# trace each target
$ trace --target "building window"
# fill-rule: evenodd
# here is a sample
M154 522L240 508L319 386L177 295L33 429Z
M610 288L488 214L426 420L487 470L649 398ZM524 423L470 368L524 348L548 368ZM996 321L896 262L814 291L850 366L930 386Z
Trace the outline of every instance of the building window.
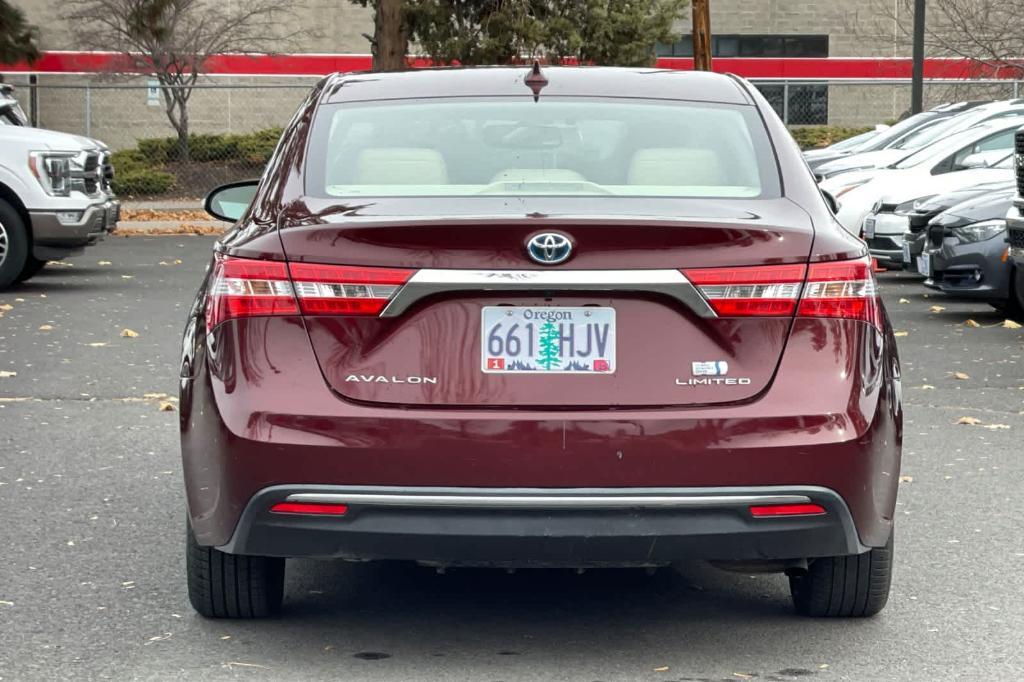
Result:
M712 57L790 58L797 57L827 57L829 52L829 35L789 35L724 34L712 36ZM660 57L692 57L692 36L686 35L674 43L657 43L656 54Z

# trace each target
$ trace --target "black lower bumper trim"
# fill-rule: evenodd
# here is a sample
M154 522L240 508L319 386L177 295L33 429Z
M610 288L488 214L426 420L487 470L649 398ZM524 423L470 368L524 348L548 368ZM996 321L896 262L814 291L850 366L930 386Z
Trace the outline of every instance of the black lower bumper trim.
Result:
M318 493L344 498L346 492L378 495L393 488L302 486L272 486L255 495L245 509L229 543L219 549L233 554L363 560L409 560L447 565L588 566L661 564L684 559L733 560L776 560L857 554L867 550L859 541L849 509L836 492L820 487L784 487L624 490L617 493L676 494L699 503L668 506L557 507L417 506L402 504L351 503L345 517L270 513L270 507L291 495ZM800 495L827 509L823 515L755 518L749 512L751 496L769 498L780 495ZM411 489L403 491L464 495L480 498L482 489ZM590 500L610 492L606 489L575 489L571 492Z

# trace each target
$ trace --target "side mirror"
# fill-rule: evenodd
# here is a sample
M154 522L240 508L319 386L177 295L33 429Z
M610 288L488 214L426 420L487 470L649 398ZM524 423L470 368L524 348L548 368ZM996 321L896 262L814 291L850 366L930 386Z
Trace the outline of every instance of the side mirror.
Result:
M835 197L828 191L821 189L821 193L831 212L835 215L839 212L841 205Z
M234 223L244 214L254 198L258 184L258 180L247 180L223 185L211 191L206 197L204 203L204 210L216 219Z

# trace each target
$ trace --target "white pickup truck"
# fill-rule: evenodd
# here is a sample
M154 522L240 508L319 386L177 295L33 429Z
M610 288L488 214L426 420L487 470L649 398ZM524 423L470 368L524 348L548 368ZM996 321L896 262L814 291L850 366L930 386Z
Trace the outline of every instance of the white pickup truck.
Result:
M113 230L119 217L120 205L110 188L113 170L109 162L110 151L102 142L84 137L26 126L24 115L7 86L0 86L0 291L39 272L47 261L60 259L80 252L84 247L94 243Z

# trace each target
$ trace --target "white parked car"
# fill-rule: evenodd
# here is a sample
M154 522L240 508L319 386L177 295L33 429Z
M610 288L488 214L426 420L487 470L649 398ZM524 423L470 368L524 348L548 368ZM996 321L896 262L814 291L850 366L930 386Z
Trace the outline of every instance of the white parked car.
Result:
M986 170L991 172L991 180L999 179L1006 170L994 167L1012 152L1014 131L1024 124L1024 117L1013 117L988 122L942 139L883 169L872 169L850 172L822 181L820 187L835 197L840 206L836 217L846 229L859 235L863 221L877 201L887 194L912 191L918 186L935 194L961 186L965 178L955 176L968 170ZM985 182L987 178L977 177L974 182ZM921 191L918 196L926 195L928 191Z
M914 152L958 133L988 122L992 122L1024 115L1024 98L993 102L975 107L953 116L929 122L883 149L865 153L858 153L820 165L815 170L815 175L821 180L829 179L839 175L859 170L885 167L896 162Z
M912 257L908 245L904 238L910 227L908 214L919 204L940 194L946 194L982 185L1001 185L1014 180L1013 155L999 152L983 152L979 155L1003 155L1001 159L990 167L971 169L930 178L915 178L907 182L895 182L893 187L878 199L862 223L862 232L872 254L883 267L900 268Z
M109 163L109 149L100 141L65 133L7 123L0 125L0 290L34 275L50 260L60 259L78 252L101 238L116 226L120 205L109 186L113 171Z

